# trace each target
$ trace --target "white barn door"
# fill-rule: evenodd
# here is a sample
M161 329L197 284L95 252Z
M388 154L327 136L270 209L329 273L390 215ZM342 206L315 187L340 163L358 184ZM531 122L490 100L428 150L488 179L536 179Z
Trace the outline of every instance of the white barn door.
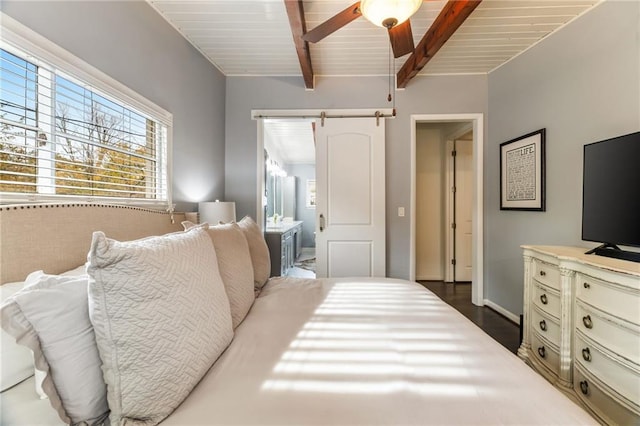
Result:
M316 189L317 193L316 218L316 277L386 276L385 255L385 136L384 119L371 118L354 118L324 119L324 126L318 121L316 125Z

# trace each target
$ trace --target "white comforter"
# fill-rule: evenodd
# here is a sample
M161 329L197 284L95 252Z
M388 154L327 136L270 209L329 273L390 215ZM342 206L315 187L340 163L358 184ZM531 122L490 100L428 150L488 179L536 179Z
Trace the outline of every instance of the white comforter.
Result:
M460 314L417 283L388 279L360 279L308 280L279 278L271 280L253 306L250 313L236 331L234 341L186 400L162 425L312 425L539 424L596 424L595 420L512 354Z

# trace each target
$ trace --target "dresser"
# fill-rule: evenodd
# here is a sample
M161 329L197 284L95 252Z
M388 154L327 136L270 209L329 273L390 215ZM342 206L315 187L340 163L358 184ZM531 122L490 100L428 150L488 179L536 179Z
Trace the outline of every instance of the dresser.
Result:
M289 268L293 267L295 260L300 256L302 237L302 221L292 221L290 222L280 222L276 225L268 226L265 231L265 239L269 250L271 262L271 276L285 276Z
M523 340L517 354L548 380L586 408L595 417L604 424L640 424L640 263L584 254L585 248L554 246L522 246L524 259Z

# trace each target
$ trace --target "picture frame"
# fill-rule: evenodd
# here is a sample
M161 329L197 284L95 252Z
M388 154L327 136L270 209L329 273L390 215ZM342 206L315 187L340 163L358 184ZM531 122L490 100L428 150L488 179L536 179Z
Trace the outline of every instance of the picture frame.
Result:
M545 198L546 171L545 162L545 149L546 129L544 128L500 144L500 210L546 211Z

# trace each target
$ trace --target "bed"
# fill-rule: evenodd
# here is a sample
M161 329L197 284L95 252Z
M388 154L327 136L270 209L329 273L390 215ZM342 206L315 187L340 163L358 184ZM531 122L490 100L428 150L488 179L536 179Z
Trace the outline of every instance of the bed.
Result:
M303 279L278 277L269 279L252 302L248 313L234 330L233 339L184 399L161 423L165 425L413 425L436 424L598 424L585 411L467 319L419 284L403 280L382 278ZM176 231L183 217L143 209L77 205L52 207L0 207L2 282L18 281L34 270L41 269L51 273L62 273L85 262L93 231L100 230L121 240ZM2 424L64 424L47 400L37 399L32 377L0 394ZM35 259L18 266L24 258Z

